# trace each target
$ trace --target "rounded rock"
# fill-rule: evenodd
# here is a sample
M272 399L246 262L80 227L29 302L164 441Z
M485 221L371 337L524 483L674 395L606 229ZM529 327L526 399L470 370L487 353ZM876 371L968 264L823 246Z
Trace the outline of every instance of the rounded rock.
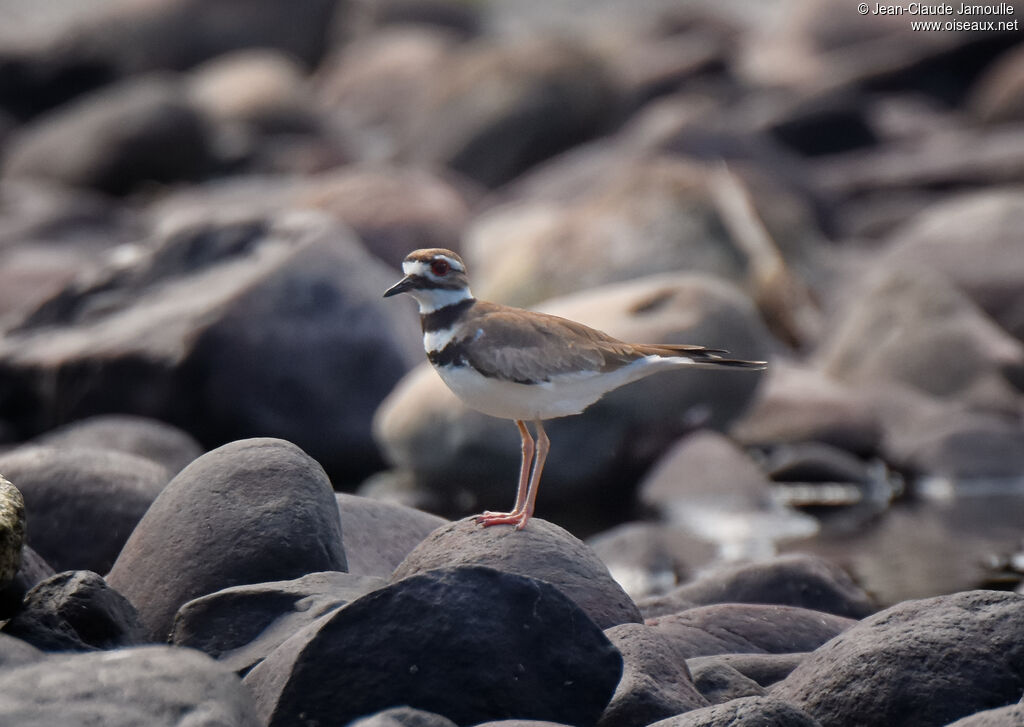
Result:
M770 696L750 696L731 700L727 702L684 713L655 723L659 727L822 727L815 719L795 706Z
M0 455L0 470L16 482L24 495L28 522L27 543L58 571L81 569L102 573L110 568L133 529L170 478L169 472L161 465L139 456L110 450L83 448L62 448L28 445Z
M807 657L788 677L773 688L773 695L799 706L824 724L944 725L971 714L1019 700L1024 669L1024 642L1018 637L1024 627L1024 596L1011 593L979 590L900 603L863 620Z
M151 418L126 415L95 415L57 428L35 438L33 443L57 448L80 447L112 450L144 457L164 466L173 476L193 460L202 454L203 450L191 435L172 425Z
M545 720L583 727L594 727L621 676L622 658L606 637L576 605L548 583L479 566L459 566L413 576L373 592L319 620L288 640L244 678L257 698L259 712L270 727L294 726L301 718L318 724L343 724L390 707L403 705L439 714L462 726L511 717Z
M641 623L642 618L637 607L613 579L605 566L591 549L562 528L539 518L532 518L523 530L516 530L510 526L481 527L471 517L438 528L408 555L397 567L391 577L392 582L440 568L462 565L486 566L506 572L535 578L550 583L581 607L601 629L624 623Z
M108 585L100 575L89 571L67 571L53 576L39 583L28 592L20 610L3 626L3 631L45 651L87 651L95 649L109 649L140 644L145 641L142 626L134 609L127 600Z
M854 583L847 573L829 561L817 556L801 554L790 554L776 557L768 561L739 564L716 569L662 597L649 599L642 605L646 618L681 611L676 604L709 605L715 603L754 603L796 606L856 619L864 618L877 610L868 594Z
M455 727L455 723L440 715L408 707L393 707L355 721L351 723L352 727Z
M791 653L812 651L857 623L853 620L800 607L754 604L733 604L729 603L698 607L679 613L648 619L647 623L675 643L687 659L699 656L733 653Z
M641 624L623 624L606 630L606 634L622 655L624 666L623 675L612 699L601 718L598 727L643 727L655 721L708 705L707 701L696 688L684 658L672 641L651 627Z
M166 640L178 608L187 601L235 585L292 579L316 571L346 570L340 522L330 481L319 464L290 442L267 438L235 441L201 456L175 477L154 502L132 534L108 575L108 581L134 604L152 640Z
M141 77L110 86L67 104L26 127L11 145L4 167L5 176L48 179L72 186L87 187L114 194L124 194L147 182L168 182L199 178L213 164L213 149L205 121L186 99L183 90L170 79L159 77Z
M260 723L254 712L252 700L236 676L206 656L193 650L160 646L150 646L109 652L53 656L40 662L3 670L0 676L0 723L31 727L50 727L54 725L91 724L121 727L144 724L150 727L179 727L185 724L217 725L221 727L259 727Z
M344 535L345 550L349 573L376 576L387 578L409 553L431 533L448 522L444 518L403 505L347 493L337 493L336 497Z
M12 582L21 564L22 547L24 543L25 531L25 504L21 491L0 474L0 590Z
M383 579L338 572L312 573L294 580L235 586L202 596L183 605L176 614L170 639L171 643L201 650L242 676L288 638L323 615L384 585Z

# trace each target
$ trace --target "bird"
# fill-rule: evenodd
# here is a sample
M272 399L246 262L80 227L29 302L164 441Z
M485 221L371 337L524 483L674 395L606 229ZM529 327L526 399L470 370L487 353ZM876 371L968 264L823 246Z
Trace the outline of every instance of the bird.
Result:
M403 277L383 293L385 298L408 293L417 302L427 360L454 394L471 408L488 415L514 421L521 436L521 462L514 506L509 512L486 511L474 519L484 527L507 523L522 531L534 513L538 487L551 443L542 424L545 420L579 414L610 391L660 371L681 368L713 368L766 369L767 362L728 358L725 350L685 344L637 344L623 342L603 332L562 317L476 299L471 291L466 266L459 254L441 247L414 250L402 260ZM533 422L537 439L532 437L526 422Z

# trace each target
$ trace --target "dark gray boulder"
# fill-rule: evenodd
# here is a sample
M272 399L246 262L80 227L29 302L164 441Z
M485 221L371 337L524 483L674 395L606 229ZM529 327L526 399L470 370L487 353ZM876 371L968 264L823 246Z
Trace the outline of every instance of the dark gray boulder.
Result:
M747 446L771 446L818 442L863 456L871 456L877 453L883 432L878 413L857 387L843 384L824 373L805 364L797 364L780 359L772 362L759 395L743 418L729 432L740 443Z
M2 627L3 632L16 637L44 651L86 651L137 645L146 642L145 632L135 610L125 597L110 588L101 576L89 571L69 571L57 574L41 582L28 592L20 610Z
M260 715L272 727L296 724L300 717L319 724L343 724L386 708L403 705L440 714L462 726L504 718L540 719L584 727L594 726L613 693L622 671L622 660L616 649L577 605L543 581L478 566L461 566L415 575L373 592L326 616L289 639L246 676L245 682L256 696Z
M787 677L807 656L803 653L792 653L770 654L755 653L749 654L736 653L701 656L688 659L687 664L692 674L712 664L724 664L763 687L768 687Z
M147 182L167 182L197 179L209 171L214 161L212 137L203 117L189 102L182 88L169 77L143 77L124 81L80 98L23 127L9 146L3 168L5 176L48 180L75 187L85 187L113 194L124 194Z
M601 718L598 727L643 727L655 721L710 704L695 687L684 658L673 642L651 627L640 624L622 624L606 630L606 634L623 657L623 674L612 699Z
M6 670L15 667L21 667L46 658L46 653L37 648L28 642L0 633L0 668Z
M0 337L0 419L8 420L22 438L38 435L68 421L113 411L158 419L181 427L207 447L251 436L276 436L296 443L343 481L360 479L381 466L370 431L371 414L411 364L423 356L413 312L380 298L396 274L367 252L349 230L316 211L269 213L250 200L243 213L212 211L196 216L171 214L153 223L157 233L144 245L131 246L119 260L62 288Z
M928 207L894 232L886 259L890 264L914 266L926 265L942 272L1005 329L1020 339L1024 339L1024 297L1019 282L1024 272L1024 261L1020 256L1018 220L1024 205L1016 189L995 187L954 196ZM1015 94L1019 104L1020 94Z
M117 0L86 8L74 7L46 8L36 13L35 33L11 27L17 43L5 42L0 107L23 119L68 102L66 101L122 77L159 70L179 71L225 53L244 48L274 48L308 65L314 65L325 50L333 15L342 4L329 0L313 0L296 7L275 0L222 0L213 4L199 0L155 0L141 4ZM19 13L19 20L32 20L32 12Z
M716 603L755 603L797 606L856 619L862 618L877 610L868 594L853 582L849 575L839 567L821 557L801 554L790 554L776 557L770 560L730 566L713 570L663 596L648 599L639 606L647 618L684 610L688 604L705 605Z
M136 212L117 205L114 200L81 188L71 188L36 180L12 180L4 178L0 180L0 317L18 319L61 290L73 279L91 273L103 266L119 245L137 240L140 234Z
M406 255L413 249L439 247L459 251L463 229L470 216L474 199L470 185L461 178L419 167L371 164L351 164L308 178L296 195L298 204L323 210L350 226L370 251L397 271ZM367 61L364 55L357 63ZM385 90L377 87L378 95ZM387 91L395 92L393 85Z
M439 527L413 550L394 571L391 582L435 569L459 565L479 565L542 580L552 584L580 606L601 629L628 622L639 623L643 620L636 606L609 574L608 570L589 547L562 528L539 518L532 518L524 530L516 530L510 526L481 527L471 517Z
M287 639L326 613L342 606L385 584L382 579L339 572L311 573L293 580L230 587L185 603L175 616L170 643L198 649L217 659L242 676Z
M178 608L190 600L235 585L291 579L314 572L346 569L340 523L331 485L321 466L293 444L278 439L248 439L231 443L199 457L168 484L135 529L107 577L109 583L127 597L137 609L151 640L166 641Z
M21 565L25 536L25 506L23 494L0 473L0 592L12 583Z
M20 566L11 583L0 591L0 618L9 618L21 608L24 597L34 586L55 574L54 569L30 547L26 545L21 548Z
M991 478L1014 478L1024 469L1024 428L1016 418L980 411L950 407L934 416L923 416L909 423L890 439L886 455L891 462L911 472L932 474L966 482L976 479L982 481ZM894 430L900 423L894 422Z
M4 670L43 660L46 656L43 651L20 639L0 632L0 667Z
M351 723L351 727L455 727L455 723L443 716L409 707L394 707L357 720Z
M790 606L750 604L715 604L648 619L647 623L675 642L686 658L705 655L729 653L787 653L811 651L858 622L853 620L813 610Z
M79 727L88 723L107 727L188 727L192 725L227 727L262 727L253 709L252 698L235 675L206 656L193 650L160 646L151 646L104 652L55 656L36 663L3 670L0 674L0 723L25 727Z
M175 426L149 418L126 415L98 415L64 425L35 438L33 443L63 449L71 447L82 448L106 449L133 454L149 459L165 467L172 477L204 451L192 436Z
M795 706L768 696L751 696L731 700L727 702L689 712L657 722L657 727L821 727L819 722Z
M312 0L299 6L283 5L275 0L222 0L214 4L198 0L155 0L141 5L130 2L115 2L100 6L81 17L58 37L60 44L97 62L101 60L109 64L121 74L135 74L157 69L182 70L222 54L244 48L275 48L311 66L315 64L326 49L332 19L340 4L326 0Z
M29 527L27 533L27 543L57 570L82 569L104 574L110 568L134 528L171 476L165 467L140 456L110 450L79 448L71 449L28 445L0 455L0 472L16 483L24 496Z
M980 404L997 407L1018 393L1007 377L1024 372L1024 345L1001 328L947 278L924 265L899 268L880 264L860 285L820 346L818 359L824 371L841 381L856 386L873 385L880 381L898 381L935 396L946 398L962 398ZM954 365L935 366L934 362L953 350L958 352ZM864 346L862 341L875 341L875 346Z
M763 696L768 693L763 687L728 664L721 662L709 662L694 669L692 673L693 682L702 696L712 704L721 704L734 699L752 696Z
M1024 642L1018 637L1024 629L1024 596L1007 592L969 591L944 596L903 602L865 619L808 656L786 679L774 686L771 694L799 706L824 724L860 724L921 727L945 725L961 717L1018 701L1024 688Z
M431 75L415 98L419 102L411 111L405 130L405 157L428 165L441 163L491 188L501 185L536 163L596 133L608 113L612 89L599 60L582 46L550 39L529 37L510 42L471 44L458 48L447 60L444 72Z
M349 572L355 574L371 575L387 578L410 552L432 532L448 522L445 518L399 504L346 493L336 493Z
M1024 723L1024 704L1018 703L999 708L984 710L950 723L947 727L1018 727Z

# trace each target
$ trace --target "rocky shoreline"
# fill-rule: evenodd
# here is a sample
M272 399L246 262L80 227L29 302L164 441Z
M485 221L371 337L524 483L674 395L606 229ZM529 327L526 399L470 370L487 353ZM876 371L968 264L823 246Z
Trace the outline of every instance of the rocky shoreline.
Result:
M759 725L1010 725L1020 719L1024 595L977 589L880 608L845 572L818 556L793 555L712 570L664 595L633 601L590 547L547 520L533 519L525 530L478 526L469 518L448 523L413 509L333 492L322 468L295 446L275 438L236 441L200 456L166 484L134 528L105 578L81 565L103 556L103 543L67 556L78 568L49 575L24 566L5 589L6 622L0 630L0 721L11 724L344 725L462 725L541 722L588 727Z

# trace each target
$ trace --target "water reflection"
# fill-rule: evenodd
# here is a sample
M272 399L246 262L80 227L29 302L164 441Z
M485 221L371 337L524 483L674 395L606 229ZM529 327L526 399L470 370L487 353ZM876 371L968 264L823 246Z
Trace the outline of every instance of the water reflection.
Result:
M846 513L838 512L821 516L822 530L815 538L781 544L779 550L817 553L839 563L884 605L904 600L981 587L1013 587L1016 577L1007 573L1000 584L1000 567L1011 566L1024 538L1024 477L1008 479L961 481L931 479L915 482L911 494L867 518L862 504L854 505Z

